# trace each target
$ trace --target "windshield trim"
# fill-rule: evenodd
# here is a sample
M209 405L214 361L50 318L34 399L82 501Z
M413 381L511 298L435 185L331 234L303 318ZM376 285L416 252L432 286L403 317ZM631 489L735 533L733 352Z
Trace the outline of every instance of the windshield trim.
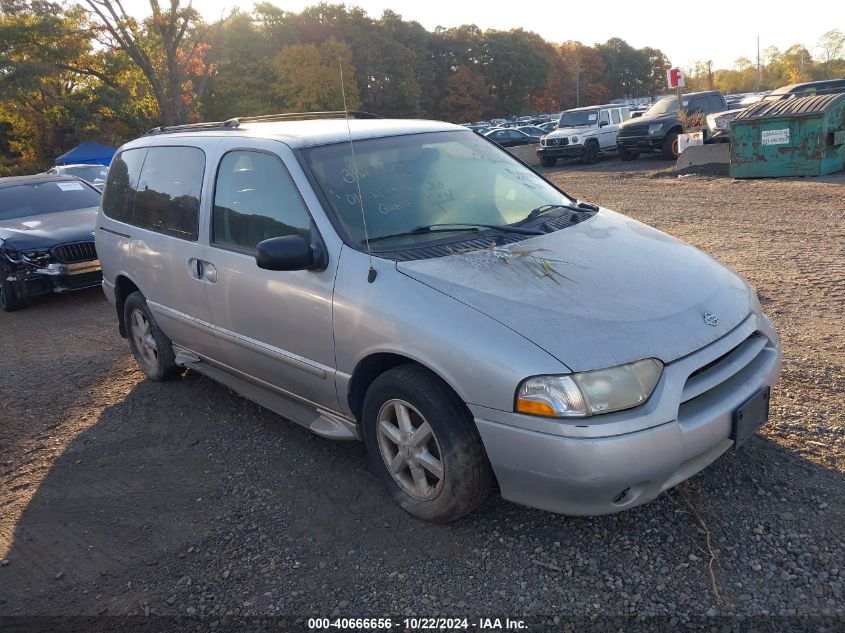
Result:
M362 244L351 238L346 231L336 214L331 211L332 207L319 184L307 158L307 153L312 149L332 146L349 145L349 140L295 148L291 148L297 161L321 207L320 211L333 227L335 233L346 246L363 253L368 253L366 243ZM374 257L380 253L413 250L437 245L442 246L452 243L459 243L467 237L465 233L457 233L457 238L451 238L445 237L441 240L433 240L418 244L408 244L385 248L376 248L371 245L370 249ZM566 192L530 165L504 149L494 141L482 135L477 135L497 150L506 154L512 159L528 169L568 199L573 204L577 204L577 198ZM427 130L423 131L392 135L390 137L409 136L407 137L433 133ZM477 134L470 130L445 130L436 133ZM479 231L474 237L484 234L495 233L493 229ZM516 237L520 240L531 238L531 235L518 235L514 234L509 237ZM372 140L368 137L355 142ZM387 138L379 136L370 138L375 139Z

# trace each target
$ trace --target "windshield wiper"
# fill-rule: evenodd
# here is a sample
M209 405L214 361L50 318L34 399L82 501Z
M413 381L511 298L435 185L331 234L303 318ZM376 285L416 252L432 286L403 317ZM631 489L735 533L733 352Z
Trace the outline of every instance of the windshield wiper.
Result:
M565 209L577 212L590 211L596 211L600 210L597 206L590 203L580 201L576 201L572 204L550 204L542 205L532 210L524 219L519 221L518 224L523 224L529 221L556 209Z
M477 232L483 229L492 229L507 232L533 236L538 235L543 235L542 231L510 225L478 223L439 223L435 224L423 225L415 227L408 231L394 234L379 236L369 239L369 242L373 242L410 235L418 235L436 232L451 232L470 231ZM367 244L367 240L362 240L361 245Z

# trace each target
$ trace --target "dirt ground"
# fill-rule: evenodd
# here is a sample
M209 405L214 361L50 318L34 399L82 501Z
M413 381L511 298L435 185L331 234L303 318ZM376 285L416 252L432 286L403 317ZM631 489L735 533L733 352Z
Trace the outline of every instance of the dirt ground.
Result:
M193 372L164 384L143 380L118 332L113 312L98 290L37 301L25 310L0 317L0 615L175 614L205 616L214 623L227 615L445 615L578 616L644 614L693 618L704 615L793 616L845 616L845 318L845 178L735 181L727 178L657 175L667 164L649 159L627 164L611 159L592 166L563 165L545 172L572 194L624 213L692 243L737 270L755 285L783 340L783 378L773 397L771 422L740 451L725 456L682 489L670 491L651 504L617 515L594 518L562 517L506 503L494 496L475 514L448 526L423 524L395 507L370 469L362 444L321 440Z

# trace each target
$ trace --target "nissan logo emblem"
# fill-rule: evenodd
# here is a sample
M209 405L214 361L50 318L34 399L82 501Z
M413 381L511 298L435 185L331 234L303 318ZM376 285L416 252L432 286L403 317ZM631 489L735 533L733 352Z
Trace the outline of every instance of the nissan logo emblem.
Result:
M718 317L715 313L705 312L703 316L704 321L706 324L714 327L718 325L719 321Z

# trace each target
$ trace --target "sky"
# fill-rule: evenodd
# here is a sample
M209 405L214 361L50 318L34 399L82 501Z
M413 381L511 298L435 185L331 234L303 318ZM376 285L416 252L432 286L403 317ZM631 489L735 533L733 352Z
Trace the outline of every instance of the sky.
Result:
M742 56L756 60L758 35L761 51L770 45L784 50L795 43L805 44L812 54L821 35L834 27L845 31L845 14L838 0L804 0L799 3L762 3L757 0L708 0L702 2L658 2L647 0L560 1L537 0L522 3L473 0L361 0L345 4L359 6L376 19L386 9L391 9L407 20L415 20L429 30L439 26L449 27L474 23L483 30L521 28L538 33L546 40L557 43L569 40L578 40L585 44L603 42L612 37L620 37L636 48L651 46L662 50L673 65L688 67L698 60L712 60L714 69L733 67L733 61ZM207 20L215 20L235 7L249 11L253 0L194 0L194 5ZM271 0L272 4L294 13L318 3L314 0ZM148 0L124 0L124 7L137 18L150 14ZM841 16L838 23L831 17L835 12ZM690 16L684 24L684 8Z

